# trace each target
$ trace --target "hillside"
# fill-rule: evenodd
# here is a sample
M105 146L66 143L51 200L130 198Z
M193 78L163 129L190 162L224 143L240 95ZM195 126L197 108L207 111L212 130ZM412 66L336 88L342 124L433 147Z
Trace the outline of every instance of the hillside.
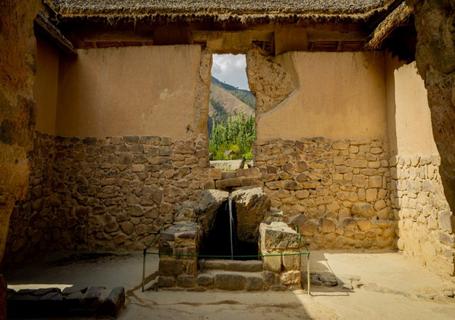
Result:
M241 113L249 116L254 115L255 103L255 97L250 91L239 89L222 82L212 76L212 83L210 95L209 117L211 118L211 123L213 120L222 121L226 120L229 115L239 114Z

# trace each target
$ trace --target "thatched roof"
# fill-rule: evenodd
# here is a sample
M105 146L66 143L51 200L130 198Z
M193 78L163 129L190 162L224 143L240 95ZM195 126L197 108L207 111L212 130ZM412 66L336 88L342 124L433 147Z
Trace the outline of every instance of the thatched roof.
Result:
M94 18L145 18L174 20L195 21L208 18L219 21L236 19L245 22L251 22L265 20L274 20L312 18L362 20L368 18L376 13L386 11L391 4L400 2L397 0L274 0L46 0L63 19Z
M382 45L385 40L395 29L407 21L408 21L413 12L411 7L408 6L403 2L396 8L378 25L374 31L370 41L369 41L366 48L375 49L379 49Z

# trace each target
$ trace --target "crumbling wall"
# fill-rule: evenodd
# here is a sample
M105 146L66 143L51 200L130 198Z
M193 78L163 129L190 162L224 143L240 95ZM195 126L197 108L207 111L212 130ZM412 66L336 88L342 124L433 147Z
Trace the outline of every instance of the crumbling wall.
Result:
M40 5L40 1L21 1L7 0L0 3L0 14L2 18L0 22L0 60L0 191L0 264L3 258L11 213L17 200L26 196L29 170L27 153L32 147L33 114L34 102L33 93L35 41L33 30L33 22Z

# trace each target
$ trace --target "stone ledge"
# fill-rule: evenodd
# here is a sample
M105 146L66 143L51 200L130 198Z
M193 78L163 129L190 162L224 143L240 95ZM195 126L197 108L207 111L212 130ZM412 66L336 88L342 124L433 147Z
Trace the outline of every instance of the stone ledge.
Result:
M62 291L58 288L38 289L25 289L17 291L12 290L8 290L8 295L7 304L9 317L57 317L68 316L72 317L79 316L106 316L117 317L125 303L125 291L123 287L116 287L109 292L103 287L70 287Z

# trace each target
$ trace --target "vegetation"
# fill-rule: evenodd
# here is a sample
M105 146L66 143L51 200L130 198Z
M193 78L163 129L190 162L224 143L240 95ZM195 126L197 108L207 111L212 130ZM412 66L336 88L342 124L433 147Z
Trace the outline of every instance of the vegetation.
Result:
M254 116L247 117L243 114L237 114L228 117L226 121L220 121L214 120L211 126L211 130L209 133L209 151L211 156L211 160L226 160L241 159L243 158L249 160L253 158L252 147L256 137Z

